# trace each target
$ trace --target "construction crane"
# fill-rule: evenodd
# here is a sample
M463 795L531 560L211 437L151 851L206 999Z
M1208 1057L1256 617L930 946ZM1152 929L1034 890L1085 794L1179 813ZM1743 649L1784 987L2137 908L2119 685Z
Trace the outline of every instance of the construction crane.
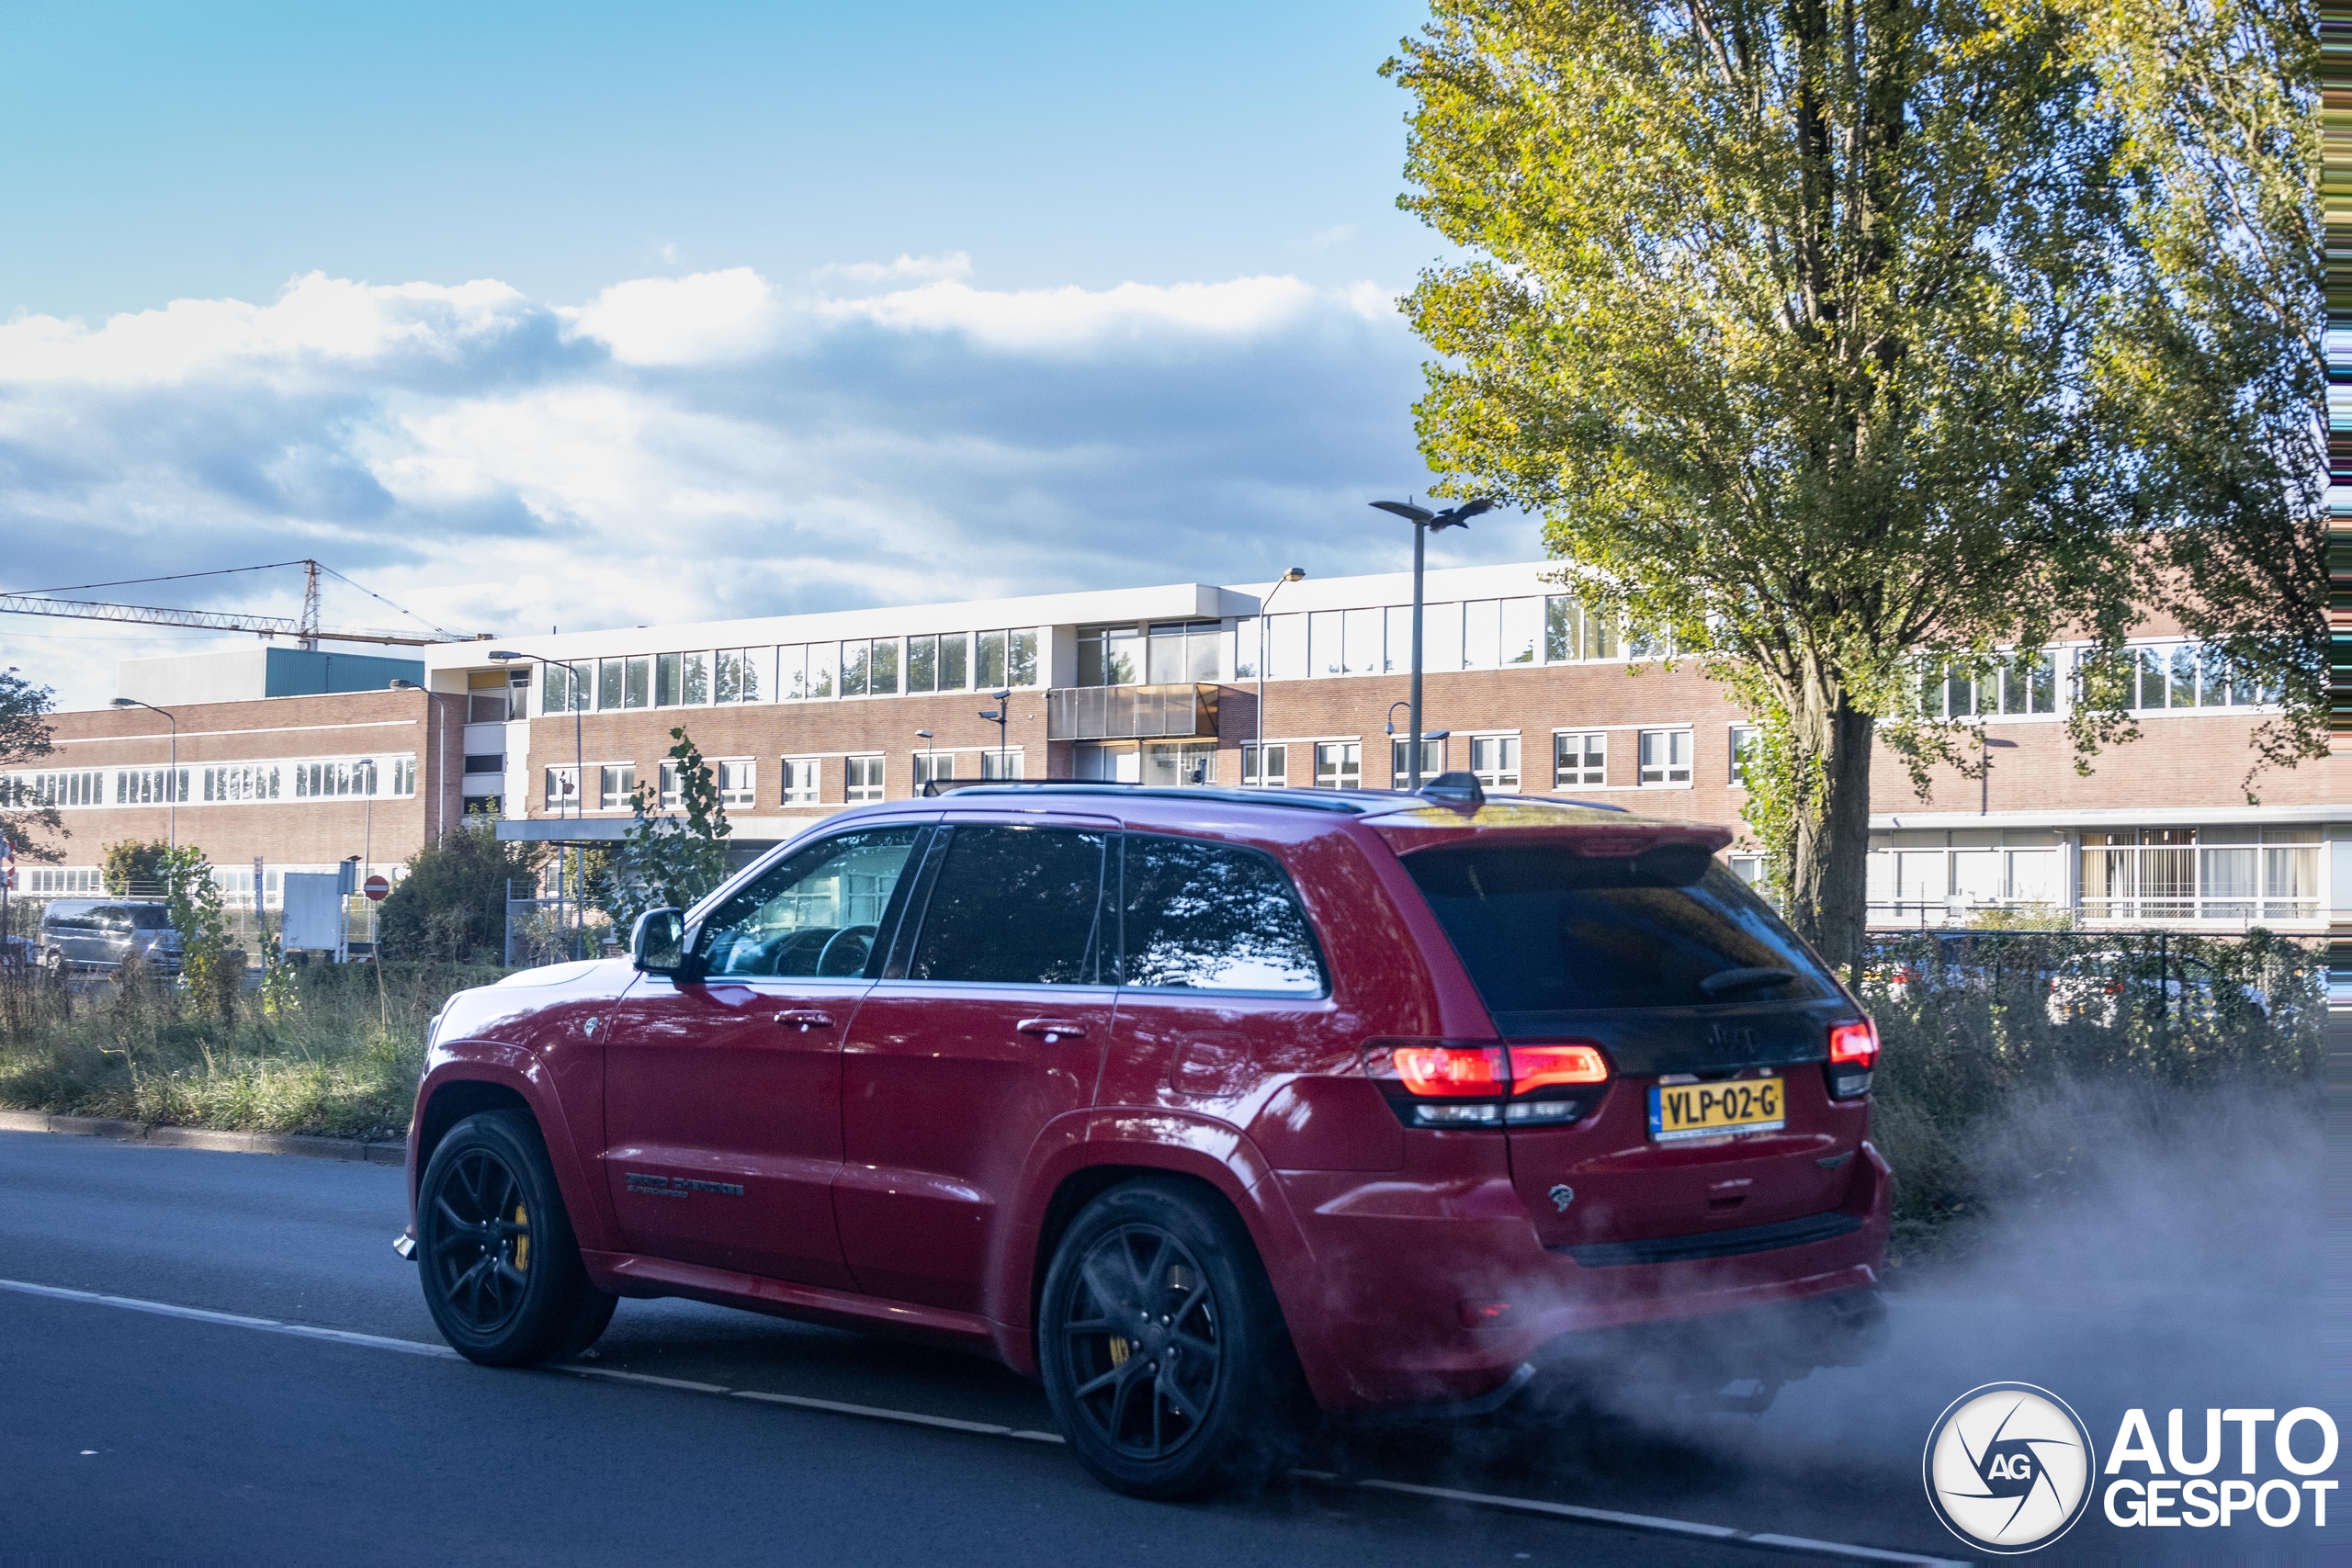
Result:
M0 592L0 613L30 615L253 634L266 638L289 636L306 649L315 649L320 640L407 646L430 646L469 640L492 640L495 634L454 632L435 626L404 609L400 611L431 627L430 635L377 629L322 628L320 575L323 570L394 609L401 608L311 558L266 565L132 581L129 582L165 581L300 565L306 571L302 613L296 618L117 604L51 597L49 592ZM118 583L78 585L85 588L128 585Z

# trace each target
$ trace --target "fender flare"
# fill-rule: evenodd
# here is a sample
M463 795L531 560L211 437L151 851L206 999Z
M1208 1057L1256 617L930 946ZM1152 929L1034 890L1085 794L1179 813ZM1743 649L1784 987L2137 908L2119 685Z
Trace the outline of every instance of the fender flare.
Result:
M580 1247L589 1250L609 1250L615 1229L608 1196L591 1165L583 1163L576 1140L540 1056L525 1047L486 1041L463 1041L440 1043L419 1088L413 1124L409 1179L412 1221L424 1162L421 1138L433 1099L453 1084L472 1083L494 1084L518 1095L538 1126Z

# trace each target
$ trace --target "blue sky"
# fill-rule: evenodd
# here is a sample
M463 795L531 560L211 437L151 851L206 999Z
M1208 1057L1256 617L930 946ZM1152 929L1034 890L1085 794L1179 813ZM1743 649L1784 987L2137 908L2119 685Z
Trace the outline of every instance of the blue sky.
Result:
M1296 562L1323 574L1400 558L1361 502L1424 485L1409 427L1422 353L1392 306L1439 243L1396 209L1406 98L1375 73L1419 8L1356 4L831 7L58 7L17 13L0 68L0 187L17 243L0 252L0 587L28 588L314 555L448 624L516 629L1167 580L1244 581ZM182 643L13 617L0 621L0 653L82 706L110 696L113 658ZM1452 545L1451 560L1532 555L1532 526L1504 519ZM212 602L277 605L285 592L228 582Z

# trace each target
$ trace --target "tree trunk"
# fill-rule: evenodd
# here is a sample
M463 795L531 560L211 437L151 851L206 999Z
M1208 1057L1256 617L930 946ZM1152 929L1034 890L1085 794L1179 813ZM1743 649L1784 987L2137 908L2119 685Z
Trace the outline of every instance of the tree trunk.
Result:
M1791 716L1792 764L1798 780L1787 879L1791 923L1838 970L1850 975L1860 957L1865 921L1870 782L1874 716L1857 708L1843 691L1819 681L1809 682Z

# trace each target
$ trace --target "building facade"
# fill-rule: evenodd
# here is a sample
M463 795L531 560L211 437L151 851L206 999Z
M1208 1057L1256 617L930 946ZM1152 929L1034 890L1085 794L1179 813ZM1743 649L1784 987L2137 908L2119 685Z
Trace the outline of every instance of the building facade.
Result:
M61 759L6 786L57 801L72 833L63 867L29 870L34 884L88 877L105 841L164 835L156 791L179 790L179 831L232 876L252 860L304 868L360 853L381 870L469 812L499 815L502 834L561 841L617 839L639 784L674 801L673 732L682 731L713 765L739 844L776 842L844 805L909 796L929 781L1070 776L1171 785L1392 787L1408 773L1410 576L1381 574L1264 585L1177 585L452 644L424 650L421 689L184 702L178 779L154 782L163 722L143 708L56 716ZM1982 679L1930 677L1922 700L1974 726L1990 766L1981 780L1941 770L1923 800L1894 756L1874 764L1870 893L1874 925L1942 925L1996 908L2068 913L2085 923L2317 931L2352 900L2352 839L2324 762L2262 774L2246 800L2252 732L2270 714L2263 696L2162 624L2135 639L2137 739L2076 766L2064 725L2075 649ZM1425 773L1472 771L1489 792L1569 795L1661 817L1737 825L1745 801L1738 760L1752 726L1722 687L1627 636L1535 563L1430 572L1423 630Z

